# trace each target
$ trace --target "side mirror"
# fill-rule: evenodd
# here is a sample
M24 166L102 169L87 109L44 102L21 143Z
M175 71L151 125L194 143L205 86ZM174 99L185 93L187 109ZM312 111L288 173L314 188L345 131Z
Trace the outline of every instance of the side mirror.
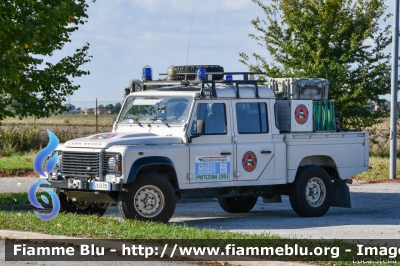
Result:
M196 123L196 134L194 135L192 135L188 138L188 142L191 143L193 138L195 138L200 137L200 136L205 134L205 121L203 120L197 120Z
M200 135L204 135L205 133L205 121L203 120L197 120L196 123L197 134L200 136Z

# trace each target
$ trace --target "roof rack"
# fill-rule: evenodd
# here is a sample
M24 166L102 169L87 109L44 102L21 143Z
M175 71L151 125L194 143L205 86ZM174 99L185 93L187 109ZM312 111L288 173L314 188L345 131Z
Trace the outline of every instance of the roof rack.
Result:
M198 79L194 80L169 80L147 81L143 81L143 86L145 90L147 85L163 85L167 86L178 85L188 86L193 85L200 85L200 97L202 98L206 97L215 98L217 97L215 87L216 83L230 84L231 85L236 84L236 97L240 99L240 94L239 85L254 85L255 89L255 94L258 99L259 97L258 82L266 82L266 80L255 80L253 75L266 75L262 72L207 72L207 80L202 80ZM243 80L212 80L212 75L216 74L229 75L243 75ZM179 74L197 74L196 73L185 73L176 73ZM158 75L167 75L167 73L161 73Z

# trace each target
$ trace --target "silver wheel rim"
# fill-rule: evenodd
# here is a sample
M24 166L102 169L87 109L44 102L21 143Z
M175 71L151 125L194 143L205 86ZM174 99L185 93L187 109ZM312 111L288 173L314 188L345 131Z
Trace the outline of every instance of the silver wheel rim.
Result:
M140 188L136 193L134 199L134 204L136 211L146 218L151 218L157 216L162 210L164 208L165 202L164 196L160 189L154 186L147 185Z
M322 205L324 203L326 195L326 188L324 183L321 179L317 177L313 177L307 182L306 189L305 193L306 199L310 206L314 207L318 207Z

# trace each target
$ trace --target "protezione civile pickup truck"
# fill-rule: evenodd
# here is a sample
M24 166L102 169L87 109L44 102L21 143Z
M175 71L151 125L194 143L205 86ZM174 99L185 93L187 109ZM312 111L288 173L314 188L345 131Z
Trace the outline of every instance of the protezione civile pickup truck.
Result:
M133 85L126 97L122 108L110 132L68 141L57 148L59 159L55 168L47 179L58 194L63 211L85 214L104 214L108 206L117 204L120 212L124 218L167 222L173 215L177 199L216 197L222 209L231 213L248 213L255 205L258 197L262 197L264 203L281 202L281 195L288 195L294 212L301 216L312 217L324 215L331 206L350 207L349 178L369 168L368 132L345 132L336 128L332 101L327 101L329 81L321 79L269 79L269 87L258 85L259 81L252 80L254 73L222 72L206 73L210 66L197 70L197 78L190 80L175 68L170 71L166 81L151 81L151 69L143 68L144 80L139 91L137 86ZM146 90L148 85L161 85L161 88ZM243 75L242 80L232 80L232 75Z

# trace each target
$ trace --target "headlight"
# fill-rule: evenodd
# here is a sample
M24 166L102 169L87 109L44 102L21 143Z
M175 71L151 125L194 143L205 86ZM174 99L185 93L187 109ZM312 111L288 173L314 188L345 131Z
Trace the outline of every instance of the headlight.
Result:
M103 157L103 168L104 174L117 174L117 175L122 173L122 158L121 154L117 153L105 153Z
M114 157L110 157L108 161L108 167L110 170L114 170L114 171L116 170L117 162L116 158Z

